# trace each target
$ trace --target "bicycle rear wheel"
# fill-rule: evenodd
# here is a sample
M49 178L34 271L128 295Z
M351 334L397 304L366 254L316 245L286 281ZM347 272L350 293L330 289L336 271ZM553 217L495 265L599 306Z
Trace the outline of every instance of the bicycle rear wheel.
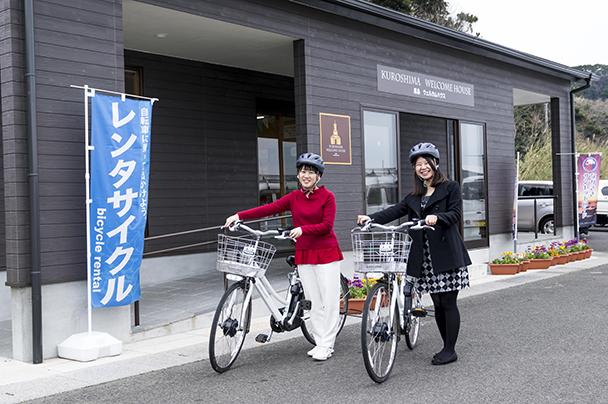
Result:
M349 296L348 291L349 290L347 278L340 274L340 310L339 315L340 317L338 327L337 336L340 333L344 326L347 316L349 300ZM302 333L309 343L315 345L314 337L312 335L310 331L311 327L310 318L305 319L307 320L302 321L301 326ZM305 310L304 317L309 317L309 312Z
M246 284L244 281L231 285L221 298L215 313L211 327L209 343L209 357L212 368L218 373L222 373L228 370L236 360L242 348L246 334L247 334L251 317L251 300L245 308Z
M422 306L421 297L418 291L414 290L412 294L411 303L410 307L405 307L406 313L407 311L405 322L406 331L405 336L406 344L410 350L413 350L418 340L420 325L421 318L412 315L411 310L414 308Z
M382 383L388 378L394 364L399 337L399 320L397 307L391 307L391 300L392 286L382 283L377 283L370 291L365 302L361 325L361 341L362 351L365 367L370 378L377 383ZM392 323L390 318L391 311L394 313Z

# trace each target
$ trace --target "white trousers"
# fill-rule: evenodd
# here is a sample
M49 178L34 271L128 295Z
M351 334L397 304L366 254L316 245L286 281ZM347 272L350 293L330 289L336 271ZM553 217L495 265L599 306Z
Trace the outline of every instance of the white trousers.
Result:
M340 277L340 261L336 261L328 264L310 265L298 265L298 270L306 298L311 301L310 321L307 325L311 324L310 331L315 341L316 346L326 348L333 348L339 325Z

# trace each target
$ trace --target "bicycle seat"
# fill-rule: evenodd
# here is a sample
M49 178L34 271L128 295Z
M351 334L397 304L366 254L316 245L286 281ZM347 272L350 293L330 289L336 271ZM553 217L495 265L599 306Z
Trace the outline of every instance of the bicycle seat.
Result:
M295 256L291 255L286 258L286 260L287 264L291 267L294 268L296 267L295 260Z

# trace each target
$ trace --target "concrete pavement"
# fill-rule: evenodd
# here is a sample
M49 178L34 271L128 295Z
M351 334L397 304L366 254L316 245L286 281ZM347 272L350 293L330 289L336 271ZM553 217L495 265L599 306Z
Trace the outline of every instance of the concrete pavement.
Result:
M213 313L209 313L200 320L205 327L192 331L138 341L124 345L123 352L120 356L100 359L94 362L82 363L61 359L50 359L39 365L34 365L3 358L0 364L0 403L18 402L68 391L140 374L206 359L209 327ZM566 273L590 269L608 264L608 253L594 252L593 256L589 259L555 267L541 271L530 271L511 276L487 276L472 283L472 287L460 293L462 299L536 281L553 277ZM253 338L258 332L268 332L268 314L258 299L254 304L254 311L251 332L245 341L244 349L249 349L257 345ZM292 338L301 338L300 330L289 333L275 334L273 342L281 341ZM358 318L348 318L350 324L358 322ZM209 366L206 361L202 361L203 366Z

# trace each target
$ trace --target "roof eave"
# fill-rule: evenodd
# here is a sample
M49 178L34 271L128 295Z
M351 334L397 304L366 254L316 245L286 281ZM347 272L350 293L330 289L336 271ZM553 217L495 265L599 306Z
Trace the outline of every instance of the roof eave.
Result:
M494 54L532 64L556 73L560 77L567 76L573 81L589 78L590 73L576 69L542 58L519 51L458 31L392 10L367 1L355 0L290 0L291 2L326 11L330 10L320 7L321 3L328 3L344 7L411 27L465 44L481 48ZM392 29L386 25L382 28Z

